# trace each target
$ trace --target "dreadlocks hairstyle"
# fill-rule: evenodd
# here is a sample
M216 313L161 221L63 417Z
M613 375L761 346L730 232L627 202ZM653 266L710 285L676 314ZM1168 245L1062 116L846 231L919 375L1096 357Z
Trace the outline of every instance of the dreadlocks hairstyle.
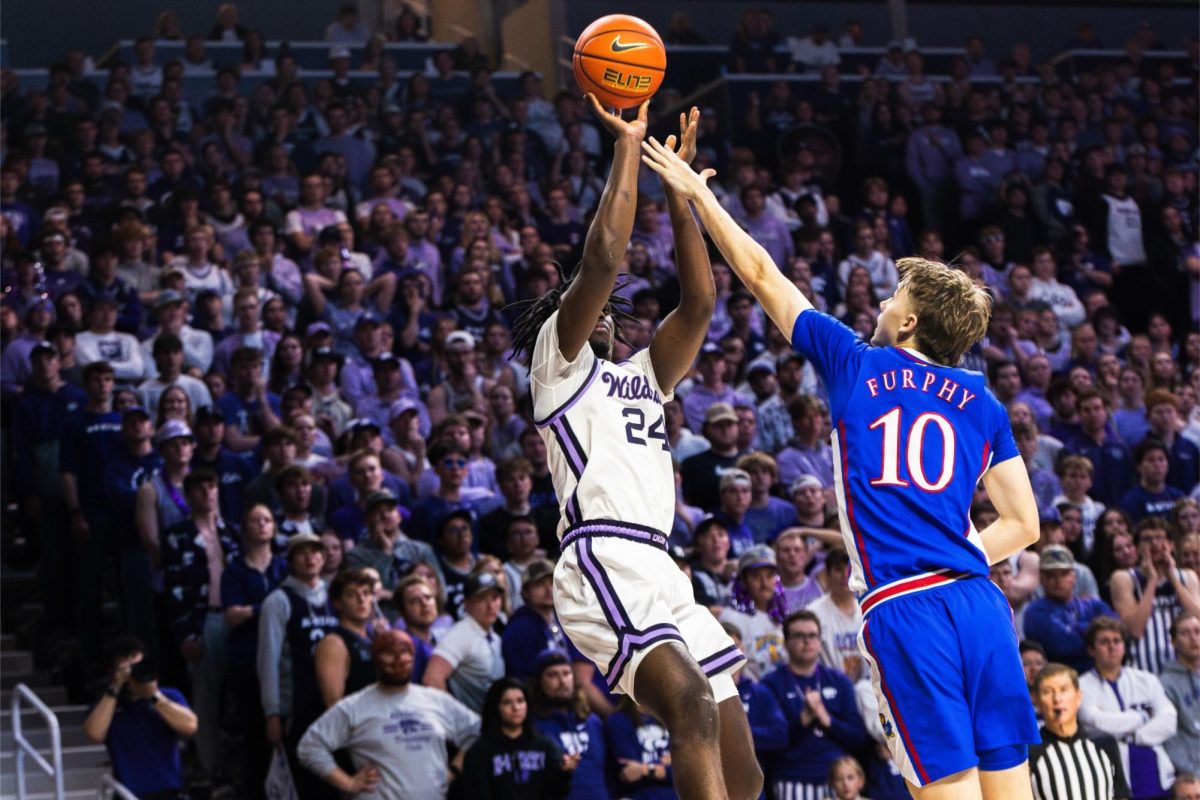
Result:
M512 356L520 361L528 370L531 366L532 355L538 334L548 318L560 307L562 296L573 282L581 264L576 267L570 278L564 278L561 266L555 263L560 276L560 285L540 297L511 303L504 310L521 310L520 316L514 321L511 330ZM625 309L631 306L630 301L616 294L633 279L626 273L621 273L603 310L604 314L612 316L614 320L614 338L624 344L629 344L621 332L621 321L636 319Z

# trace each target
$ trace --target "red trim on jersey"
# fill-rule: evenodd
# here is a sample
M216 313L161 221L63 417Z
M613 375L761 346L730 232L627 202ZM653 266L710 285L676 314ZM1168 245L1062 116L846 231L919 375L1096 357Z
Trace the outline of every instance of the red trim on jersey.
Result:
M864 619L862 631L866 648L872 657L879 675L880 686L886 697L892 714L899 728L902 739L911 761L920 775L924 784L928 784L930 780L929 776L920 760L894 698L884 678L882 667L880 661L871 645L871 639L868 624Z
M922 575L912 578L899 580L871 592L864 596L860 602L861 611L864 615L873 607L900 594L929 588L966 577L966 573L955 571L948 571Z
M854 534L858 552L867 580L873 583L875 580L871 571L863 537L855 520L849 482L847 444L844 423L840 420L838 426L842 461L841 466L843 490L846 505L847 519Z

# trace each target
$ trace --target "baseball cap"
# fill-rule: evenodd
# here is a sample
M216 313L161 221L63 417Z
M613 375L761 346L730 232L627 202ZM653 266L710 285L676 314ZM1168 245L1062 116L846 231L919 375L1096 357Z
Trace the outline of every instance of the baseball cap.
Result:
M702 358L713 355L723 356L724 352L720 346L716 343L708 342L703 345L700 351L700 357Z
M719 402L711 405L706 411L704 417L704 425L727 421L738 422L737 414L729 403Z
M45 311L56 316L56 310L54 304L49 298L43 297L34 301L27 306L22 316L27 318L29 314L35 311Z
M175 419L169 419L159 428L156 441L159 446L170 440L178 438L193 438L192 432L189 426L181 420Z
M824 486L820 479L810 474L804 474L793 481L789 488L789 494L793 494L798 491L805 488L814 487L823 489Z
M332 334L332 329L327 323L319 321L308 324L305 330L305 337L308 338L321 334Z
M92 301L93 307L97 307L101 305L109 305L118 306L120 302L116 294L112 291L96 292L92 297Z
M390 421L410 411L419 412L420 406L416 401L409 397L402 397L392 402L388 409L388 419Z
M147 419L151 418L150 413L142 405L135 405L128 408L123 412L122 419L123 420L135 415L139 415Z
M553 562L548 559L536 559L527 566L524 571L522 581L522 586L528 585L547 577L553 576L555 567Z
M480 571L471 575L467 580L464 595L464 599L469 599L490 590L503 591L495 575L487 571Z
M540 678L541 674L548 668L552 666L563 665L570 665L570 660L567 654L564 650L556 648L550 648L540 652L536 658L533 673L533 679Z
M175 290L168 289L161 292L154 304L156 310L173 304L186 302L184 296Z
M340 362L344 361L344 357L332 348L328 347L318 347L311 351L310 362L315 362L319 360L330 360Z
M776 367L780 368L794 360L800 361L802 365L805 361L804 357L800 354L792 350L788 350L780 354L776 360Z
M466 331L457 330L450 333L446 338L444 344L446 348L458 345L464 345L469 349L475 349L475 337L470 333Z
M756 545L742 554L738 561L738 573L740 574L748 570L764 567L778 568L775 553L768 545Z
M375 507L384 504L395 506L399 504L397 499L393 493L385 489L374 492L367 497L365 505L365 512L369 514Z
M34 345L30 352L30 358L38 355L42 353L49 353L57 356L58 352L54 345L50 342L46 340L41 340Z
M1040 561L1039 570L1044 571L1073 569L1075 562L1074 556L1069 549L1061 545L1049 545L1040 552Z
M295 550L305 546L314 546L319 548L323 548L321 540L316 534L310 533L298 533L291 536L287 542L287 556L290 557Z
M751 482L750 476L745 470L734 468L725 471L721 476L719 482L719 491L723 491L726 487L742 484L749 486Z
M198 425L206 422L213 421L223 422L224 418L221 412L213 406L209 405L203 405L196 409L193 416L194 423Z
M400 368L400 360L396 355L390 352L384 352L375 359L372 364L374 369L378 369L382 367L389 367Z
M747 376L751 375L757 372L766 372L773 375L777 373L777 369L775 363L768 358L758 358L749 363L747 370Z
M356 418L349 421L345 426L345 430L349 432L354 432L363 429L373 429L377 432L381 431L379 425L373 420L366 418Z

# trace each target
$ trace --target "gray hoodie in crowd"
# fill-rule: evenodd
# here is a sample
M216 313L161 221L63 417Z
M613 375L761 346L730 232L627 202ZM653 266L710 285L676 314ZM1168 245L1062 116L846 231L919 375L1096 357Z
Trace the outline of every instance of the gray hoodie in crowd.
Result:
M1179 773L1200 774L1200 670L1190 670L1178 660L1171 660L1163 665L1159 678L1168 697L1178 712L1177 734L1164 743L1164 748Z

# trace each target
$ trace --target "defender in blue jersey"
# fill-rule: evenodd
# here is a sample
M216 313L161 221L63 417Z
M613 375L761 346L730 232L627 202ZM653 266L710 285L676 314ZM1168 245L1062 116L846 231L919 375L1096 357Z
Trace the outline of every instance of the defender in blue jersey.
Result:
M811 360L829 388L837 491L843 532L852 564L851 587L858 592L864 618L858 646L870 667L883 728L896 763L917 798L1031 798L1026 748L1040 740L1021 669L1011 611L1001 593L987 580L988 566L1023 550L1039 537L1036 503L1004 409L986 387L983 375L952 367L987 331L991 299L961 271L919 258L899 261L901 280L894 297L884 301L871 347L834 319L820 313L776 267L768 254L727 215L705 183L712 170L699 175L653 139L643 144L643 160L674 189L693 203L700 219L731 267L798 351ZM976 484L982 479L1000 518L981 532L973 527L968 513Z

